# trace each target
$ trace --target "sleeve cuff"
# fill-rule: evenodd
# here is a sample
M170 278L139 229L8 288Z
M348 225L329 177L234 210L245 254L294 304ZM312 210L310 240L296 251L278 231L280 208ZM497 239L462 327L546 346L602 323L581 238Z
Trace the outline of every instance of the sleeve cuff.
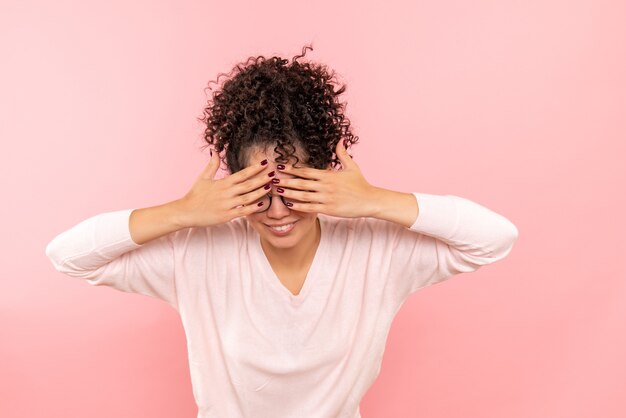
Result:
M413 224L409 229L415 231L438 237L452 237L457 228L458 220L458 209L454 198L449 195L441 195L412 192L416 199L419 209L417 218Z
M134 208L105 213L96 220L102 224L95 228L96 235L94 240L98 243L108 243L117 250L122 250L126 251L141 247L141 245L133 241L130 232L130 216Z

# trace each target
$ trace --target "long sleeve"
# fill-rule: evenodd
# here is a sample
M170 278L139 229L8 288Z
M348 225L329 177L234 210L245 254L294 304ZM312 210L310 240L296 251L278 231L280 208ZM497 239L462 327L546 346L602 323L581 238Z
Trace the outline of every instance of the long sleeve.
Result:
M518 236L518 231L515 225L505 217L471 200L453 195L439 195L413 192L419 207L419 214L413 225L407 229L395 225L387 230L390 243L392 280L395 280L401 295L405 295L442 281L456 274L474 271L484 265L490 264L502 259L509 254Z
M163 300L178 310L174 273L174 251L171 238L168 234L140 245L132 240L129 227L130 215L134 209L125 209L117 211L102 213L84 220L56 236L46 247L45 252L56 270L69 276L85 279L89 284L99 286L108 286L124 292L141 294Z

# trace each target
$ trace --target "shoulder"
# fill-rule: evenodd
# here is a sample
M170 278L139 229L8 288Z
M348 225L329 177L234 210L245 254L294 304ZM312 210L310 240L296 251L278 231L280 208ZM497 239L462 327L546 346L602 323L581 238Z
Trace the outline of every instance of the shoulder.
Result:
M333 217L323 214L318 214L320 221L324 223L323 226L326 232L330 235L344 238L349 237L372 238L381 234L392 235L399 233L406 228L388 221L370 217L346 218Z
M244 217L239 217L227 222L207 227L196 227L184 228L175 232L170 234L170 238L175 245L189 245L212 244L217 242L224 246L229 242L241 242L246 239L250 231L250 227Z

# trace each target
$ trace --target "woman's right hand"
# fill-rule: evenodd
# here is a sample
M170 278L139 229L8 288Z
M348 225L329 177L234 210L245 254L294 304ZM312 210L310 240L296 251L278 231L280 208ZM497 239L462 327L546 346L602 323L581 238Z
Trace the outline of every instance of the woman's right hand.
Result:
M176 202L180 212L178 217L181 227L205 227L227 222L235 218L251 214L260 209L255 203L270 191L264 188L265 184L270 184L271 178L267 176L269 164L263 165L257 162L231 175L215 180L214 177L220 165L220 160L217 152L213 152L208 164L197 179L189 192Z

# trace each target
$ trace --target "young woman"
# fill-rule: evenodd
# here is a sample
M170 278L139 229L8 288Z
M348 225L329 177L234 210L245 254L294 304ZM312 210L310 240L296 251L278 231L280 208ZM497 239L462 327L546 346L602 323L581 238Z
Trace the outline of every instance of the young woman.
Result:
M346 88L335 90L332 78L324 66L298 62L295 56L291 63L278 57L250 59L215 95L205 110L205 141L214 148L209 162L186 196L159 206L102 213L85 220L55 237L45 250L57 271L97 284L162 299L179 312L186 335L191 378L199 418L253 417L258 418L360 417L359 402L378 375L391 322L408 295L460 273L470 272L508 256L519 232L507 218L463 197L388 190L369 184L345 148L356 142L337 98ZM216 180L222 152L230 175Z

